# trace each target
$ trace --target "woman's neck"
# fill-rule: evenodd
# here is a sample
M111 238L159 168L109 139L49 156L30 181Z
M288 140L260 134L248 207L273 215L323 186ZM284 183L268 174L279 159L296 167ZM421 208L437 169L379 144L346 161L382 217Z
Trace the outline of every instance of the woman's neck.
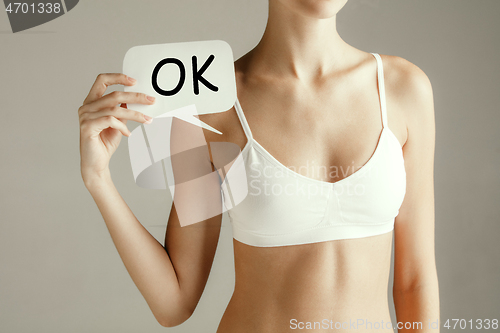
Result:
M296 78L308 81L322 76L330 72L340 65L341 60L351 46L344 42L339 35L336 28L336 16L324 19L313 18L298 14L282 6L278 1L270 1L268 22L262 39L252 52L252 66L257 72Z

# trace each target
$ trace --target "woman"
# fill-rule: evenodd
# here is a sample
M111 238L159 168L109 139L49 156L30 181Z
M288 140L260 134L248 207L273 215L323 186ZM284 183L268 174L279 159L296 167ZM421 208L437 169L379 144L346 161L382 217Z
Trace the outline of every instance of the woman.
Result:
M250 195L230 213L234 229L235 290L216 332L284 332L304 328L319 332L342 328L346 330L392 332L394 327L430 331L429 323L439 319L438 285L434 251L434 207L433 168L435 131L432 89L428 78L418 67L399 57L366 53L350 46L341 39L336 30L336 15L348 0L269 0L269 17L264 35L256 47L235 62L238 102L230 111L199 117L222 132L221 136L205 130L205 140L231 142L239 146L246 160L253 157L258 167L267 163L274 168L283 169L297 182L309 182L326 191L303 201L292 195L271 196L261 201ZM174 205L168 223L164 248L137 220L112 183L108 163L123 134L129 136L126 120L148 123L148 117L126 108L126 103L153 104L144 94L116 92L103 96L107 86L114 84L133 85L133 80L121 74L100 74L80 110L82 178L100 210L119 253L129 273L161 325L171 327L186 321L194 311L207 281L219 237L221 215L181 228ZM393 293L398 323L390 323L387 293L393 233L395 241L395 257ZM350 195L337 191L348 184L362 185L362 191ZM324 168L341 172L317 173ZM283 182L270 175L269 182ZM376 171L376 175L367 175L368 168Z

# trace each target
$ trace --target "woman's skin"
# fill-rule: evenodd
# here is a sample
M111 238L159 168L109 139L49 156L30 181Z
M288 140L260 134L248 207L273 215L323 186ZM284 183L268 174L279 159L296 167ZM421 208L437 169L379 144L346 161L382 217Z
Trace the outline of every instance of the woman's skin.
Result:
M235 264L235 290L218 328L217 333L293 332L294 324L323 321L356 323L360 326L345 326L342 331L393 332L392 328L376 329L375 324L390 321L387 293L393 235L395 256L393 294L398 322L422 322L421 332L440 332L427 326L439 318L439 301L434 249L434 199L433 176L435 130L432 88L428 78L418 67L399 57L382 55L387 101L388 125L402 146L407 177L406 195L395 222L395 231L376 236L283 247L254 247L233 240ZM235 62L238 97L255 139L282 163L310 177L318 172L299 167L312 162L319 167L335 166L346 173L322 181L336 182L355 172L351 166L360 167L369 160L376 147L382 128L374 57L345 43L336 31L336 15L347 0L270 0L268 24L261 41L255 48ZM174 204L168 223L164 247L141 225L115 188L109 170L109 160L123 136L130 133L125 124L129 120L145 123L142 113L127 109L125 103L153 104L142 94L118 92L102 96L109 84L133 85L124 74L100 74L79 112L81 128L81 168L84 182L99 208L117 249L129 273L160 324L169 327L179 325L191 316L205 287L217 245L221 222L221 215L181 228ZM223 136L204 130L206 141L234 142L242 149L247 142L234 108L226 112L200 116L201 120L220 130ZM331 328L318 328L309 332L332 332ZM368 320L374 327L364 326Z

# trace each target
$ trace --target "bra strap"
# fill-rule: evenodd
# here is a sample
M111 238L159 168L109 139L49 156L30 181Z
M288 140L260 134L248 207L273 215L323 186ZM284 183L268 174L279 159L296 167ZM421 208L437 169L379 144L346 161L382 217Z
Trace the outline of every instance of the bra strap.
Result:
M252 139L252 134L249 126L245 117L239 101L237 97L236 96L235 108L236 112L241 123L243 129L246 135L248 140Z
M382 60L379 54L377 53L371 53L376 59L377 63L378 83L379 96L382 116L382 121L383 127L387 127L387 118L386 99L385 88L384 77L384 73Z

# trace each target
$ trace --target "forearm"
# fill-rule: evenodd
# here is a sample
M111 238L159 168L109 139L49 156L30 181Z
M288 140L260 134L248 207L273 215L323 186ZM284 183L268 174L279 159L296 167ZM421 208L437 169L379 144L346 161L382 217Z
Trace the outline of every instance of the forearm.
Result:
M397 320L399 324L398 332L425 332L440 333L440 325L439 294L437 281L433 281L427 284L415 286L408 288L404 288L394 285L393 294ZM417 323L422 323L420 328Z
M168 318L177 318L181 321L187 319L183 310L181 293L174 268L166 250L142 225L137 219L117 190L109 174L86 184L102 215L115 246L129 274L145 299L157 320L163 325L165 321L176 321Z

